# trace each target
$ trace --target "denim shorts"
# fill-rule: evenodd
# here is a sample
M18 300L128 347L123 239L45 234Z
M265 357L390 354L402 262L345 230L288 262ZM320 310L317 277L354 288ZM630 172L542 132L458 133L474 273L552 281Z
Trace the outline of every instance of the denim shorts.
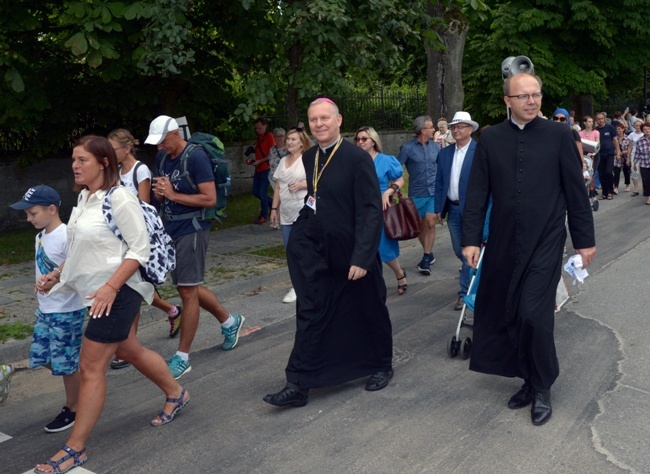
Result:
M95 342L102 343L118 343L127 339L135 318L139 312L143 300L140 294L125 284L120 289L114 301L109 315L98 318L90 318L84 334L86 338Z
M33 339L30 349L30 368L45 366L51 366L52 374L58 376L70 375L78 371L80 349L82 340L82 329L87 309L85 308L76 311L57 313L43 313L39 310L35 312L37 319L34 328Z
M434 196L426 196L424 197L412 197L412 199L417 208L419 217L424 218L426 214L434 214Z
M210 229L208 228L178 238L174 240L176 252L176 268L171 272L172 282L175 286L197 286L204 283L205 265L210 233Z

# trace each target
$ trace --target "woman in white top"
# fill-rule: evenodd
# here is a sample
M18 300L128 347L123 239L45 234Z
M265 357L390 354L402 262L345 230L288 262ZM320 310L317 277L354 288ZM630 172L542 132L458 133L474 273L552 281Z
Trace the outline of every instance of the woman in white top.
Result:
M302 160L302 153L311 146L311 141L302 128L291 128L287 133L285 139L285 147L290 154L281 159L274 174L274 178L277 182L274 193L270 216L271 224L275 226L281 225L285 249L286 249L292 225L298 217L299 212L304 206L304 202L307 191L307 185L305 171ZM292 287L283 299L283 303L292 303L296 301L295 291Z
M643 131L642 133L641 128L644 122L640 119L638 119L633 122L634 127L634 131L629 134L628 138L632 143L632 150L629 157L632 164L634 162L634 158L635 146L638 140L644 136ZM631 196L639 196L639 184L640 174L637 167L637 170L632 169L630 177L632 181L633 187L634 189ZM625 190L629 190L629 186L628 188Z
M166 401L162 412L151 421L152 426L160 426L171 421L190 400L189 393L174 380L163 358L158 354L142 346L135 336L134 321L143 299L150 302L153 295L153 286L141 278L139 266L147 263L149 255L149 240L142 211L136 197L123 187L118 187L111 195L111 205L114 219L123 236L124 242L117 238L103 219L102 204L107 191L119 183L117 160L112 146L105 137L87 136L80 139L73 150L72 165L77 190L81 190L77 205L72 211L68 226L68 252L65 262L60 266L61 274L54 272L48 273L46 290L57 282L52 291L64 286L76 291L89 308L90 319L85 331L80 357L81 381L76 419L72 432L65 445L49 460L36 466L35 472L65 472L86 462L86 442L102 411L106 394L105 370L113 354L128 361L165 393Z
M135 158L135 148L139 143L127 129L117 129L108 134L108 139L115 151L119 167L120 176L120 182L143 202L150 203L151 180L152 176L149 167ZM179 333L181 320L182 308L171 304L161 298L155 290L152 305L166 313L169 325L169 337L173 338ZM119 369L129 366L127 362L115 357L111 363L111 369ZM135 323L137 329L139 314Z

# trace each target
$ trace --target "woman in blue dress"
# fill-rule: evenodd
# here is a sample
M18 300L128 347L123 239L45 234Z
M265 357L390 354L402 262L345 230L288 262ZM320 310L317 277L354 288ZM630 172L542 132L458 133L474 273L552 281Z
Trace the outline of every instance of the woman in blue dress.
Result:
M355 135L355 141L356 145L368 152L373 159L378 177L384 210L392 204L392 198L404 184L403 173L403 168L394 156L381 153L382 146L380 138L374 128L365 126L358 129ZM398 261L399 253L399 242L387 237L383 228L379 248L381 260L391 268L395 274L398 286L398 294L403 295L407 289L406 271L402 269Z

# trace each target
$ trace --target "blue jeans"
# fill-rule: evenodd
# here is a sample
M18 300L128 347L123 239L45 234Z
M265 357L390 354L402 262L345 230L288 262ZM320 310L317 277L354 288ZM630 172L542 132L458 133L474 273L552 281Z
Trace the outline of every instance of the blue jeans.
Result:
M460 276L460 291L458 292L459 296L465 296L468 291L470 280L470 268L467 264L462 254L461 238L462 228L462 217L459 206L450 204L448 207L447 223L450 234L453 249L456 256L461 260L462 264Z
M252 192L254 196L261 201L261 208L260 217L268 218L268 210L272 203L272 199L268 196L269 178L269 170L265 170L267 171L255 172L253 178L253 190Z
M281 225L281 228L283 239L285 251L286 251L288 242L292 227L292 225Z

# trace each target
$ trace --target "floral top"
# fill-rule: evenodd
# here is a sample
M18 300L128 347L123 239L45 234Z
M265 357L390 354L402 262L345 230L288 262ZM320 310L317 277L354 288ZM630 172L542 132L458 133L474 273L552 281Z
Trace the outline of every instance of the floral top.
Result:
M615 157L614 162L614 166L619 167L623 165L625 161L629 160L629 153L624 155L624 151L629 150L630 143L630 139L626 136L622 137L618 137L621 154Z

